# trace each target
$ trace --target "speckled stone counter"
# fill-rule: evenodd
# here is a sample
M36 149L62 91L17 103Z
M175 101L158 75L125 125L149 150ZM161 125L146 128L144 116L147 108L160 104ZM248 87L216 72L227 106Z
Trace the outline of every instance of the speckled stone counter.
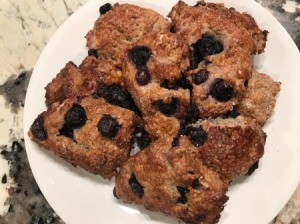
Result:
M0 0L0 113L0 176L1 180L0 187L0 224L13 223L11 224L34 223L62 223L45 199L39 189L30 170L24 147L23 133L22 126L24 100L28 83L34 66L44 46L58 27L77 9L88 0L29 0L25 1L13 0ZM286 29L294 40L300 50L300 0L294 0L288 1L282 0L257 0L260 4L273 14ZM277 224L300 223L300 185L288 203L272 222Z

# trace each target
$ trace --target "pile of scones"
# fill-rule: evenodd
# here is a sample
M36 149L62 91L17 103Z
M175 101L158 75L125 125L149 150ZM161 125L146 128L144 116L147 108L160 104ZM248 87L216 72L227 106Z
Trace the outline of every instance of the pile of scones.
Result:
M107 179L115 178L115 187L112 193L123 202L139 204L152 211L158 211L176 218L187 223L217 223L228 198L226 194L229 183L239 176L253 172L263 154L266 137L262 127L272 115L276 100L276 95L280 90L280 84L267 75L253 70L252 59L254 55L262 53L266 45L268 32L260 29L250 14L237 12L234 8L227 8L222 4L207 3L202 0L192 7L180 0L172 9L168 16L169 20L152 10L129 4L105 4L100 7L100 16L86 36L87 55L79 66L70 61L45 88L47 111L42 112L34 121L28 133L31 139L44 148L51 151L72 164ZM133 155L131 151L135 141L141 149Z

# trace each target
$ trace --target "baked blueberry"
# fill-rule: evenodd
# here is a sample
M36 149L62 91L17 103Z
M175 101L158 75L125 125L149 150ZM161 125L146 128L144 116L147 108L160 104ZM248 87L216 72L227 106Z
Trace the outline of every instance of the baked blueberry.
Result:
M203 83L208 79L209 75L209 71L208 71L205 69L200 69L197 73L193 74L192 75L192 82L197 85L199 85Z
M151 78L151 77L147 69L145 68L140 68L137 72L135 77L138 84L141 86L147 85L150 82Z
M257 161L251 166L246 174L248 176L250 176L259 166L259 160Z
M104 114L99 121L97 126L99 131L101 134L102 135L109 138L112 138L116 136L120 128L120 125L117 120L110 115L106 114Z
M192 183L192 188L195 189L199 189L200 187L200 183L198 179L194 179Z
M202 126L197 127L189 126L185 128L185 136L186 134L189 138L192 144L197 147L203 145L207 139L207 133L202 127Z
M84 109L80 104L74 103L71 108L67 111L64 117L64 126L67 126L74 129L78 128L82 126L86 123L86 114Z
M100 15L106 14L107 12L111 10L112 6L110 3L107 3L103 5L99 8Z
M187 194L188 194L190 190L186 187L176 186L178 193L179 191L180 196L177 200L177 204L178 203L184 204L187 203Z
M197 121L199 119L199 115L200 115L198 107L196 103L192 102L188 107L186 111L186 116L185 121L189 123L190 122L192 123Z
M93 57L98 58L98 51L95 49L89 49L88 52L89 57L90 56L95 56Z
M125 108L134 111L138 114L140 115L141 113L135 104L129 92L123 87L119 85L113 85L109 86L104 84L101 84L93 94L93 97L97 99L97 98L101 97L111 104Z
M200 39L193 44L192 45L192 56L190 60L190 68L193 69L197 68L198 64L205 59L206 56L212 55L220 53L224 50L223 44L218 40L213 37L213 36L203 34L201 39Z
M46 140L48 137L47 131L45 130L44 125L44 117L41 115L39 115L34 121L32 125L31 126L31 131L34 136L39 140Z
M234 90L233 86L231 83L227 83L227 82L220 78L217 78L213 83L210 89L210 90L209 94L218 101L223 102L229 101L233 96Z
M151 139L148 133L143 129L141 132L141 135L139 139L139 146L141 150L145 148L150 145L151 141Z
M176 113L178 105L178 100L176 98L172 97L172 99L170 103L166 103L161 100L156 101L153 103L156 109L157 109L162 113L167 116L170 116Z
M144 46L136 46L129 50L128 51L128 58L135 64L136 68L141 69L141 68L146 66L147 61L150 59L151 55L152 54L150 49L148 47Z
M143 198L142 197L144 193L144 189L143 189L144 187L140 184L136 178L135 174L133 173L132 172L131 176L128 181L129 184L133 193L135 193L139 198Z

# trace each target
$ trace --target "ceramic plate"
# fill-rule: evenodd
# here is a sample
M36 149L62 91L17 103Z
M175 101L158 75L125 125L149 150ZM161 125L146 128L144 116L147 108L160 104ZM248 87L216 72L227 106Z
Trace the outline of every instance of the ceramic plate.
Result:
M145 223L179 223L174 219L160 214L147 211L141 207L123 204L114 198L112 192L114 184L99 177L88 173L82 169L73 167L51 153L41 149L27 137L27 131L38 114L46 109L44 102L44 88L66 63L71 59L78 65L87 53L84 36L92 27L99 15L98 8L107 1L91 0L75 13L60 27L44 49L36 65L31 78L26 98L24 124L26 149L31 167L39 187L50 204L62 219L67 223L103 223L108 224L129 223L134 224ZM288 201L300 180L300 143L299 139L300 127L300 107L299 102L300 90L299 86L300 82L300 57L299 52L292 40L284 29L268 12L255 2L250 0L223 0L226 6L250 13L256 20L260 27L270 32L265 53L255 57L254 64L255 68L270 75L275 79L282 82L282 89L279 95L274 115L263 129L268 135L265 149L265 153L256 172L248 178L241 178L231 185L228 194L230 198L221 216L219 224L265 224L271 221ZM162 1L156 0L149 1L145 0L133 1L126 0L118 3L128 2L153 9L166 16L177 0ZM186 1L190 4L195 4L195 1Z

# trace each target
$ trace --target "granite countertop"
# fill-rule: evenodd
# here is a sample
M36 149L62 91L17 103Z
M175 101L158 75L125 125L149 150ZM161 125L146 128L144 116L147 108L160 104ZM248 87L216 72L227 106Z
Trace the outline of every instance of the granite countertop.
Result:
M0 10L0 119L0 176L1 180L0 187L0 224L13 223L63 223L54 212L41 193L34 179L30 169L24 147L24 143L22 125L24 100L28 83L34 66L44 46L58 27L77 9L88 0L29 0L25 1L13 0L6 1L2 0ZM257 0L260 4L273 14L286 29L300 50L300 0ZM300 185L288 203L273 221L273 224L300 223Z

